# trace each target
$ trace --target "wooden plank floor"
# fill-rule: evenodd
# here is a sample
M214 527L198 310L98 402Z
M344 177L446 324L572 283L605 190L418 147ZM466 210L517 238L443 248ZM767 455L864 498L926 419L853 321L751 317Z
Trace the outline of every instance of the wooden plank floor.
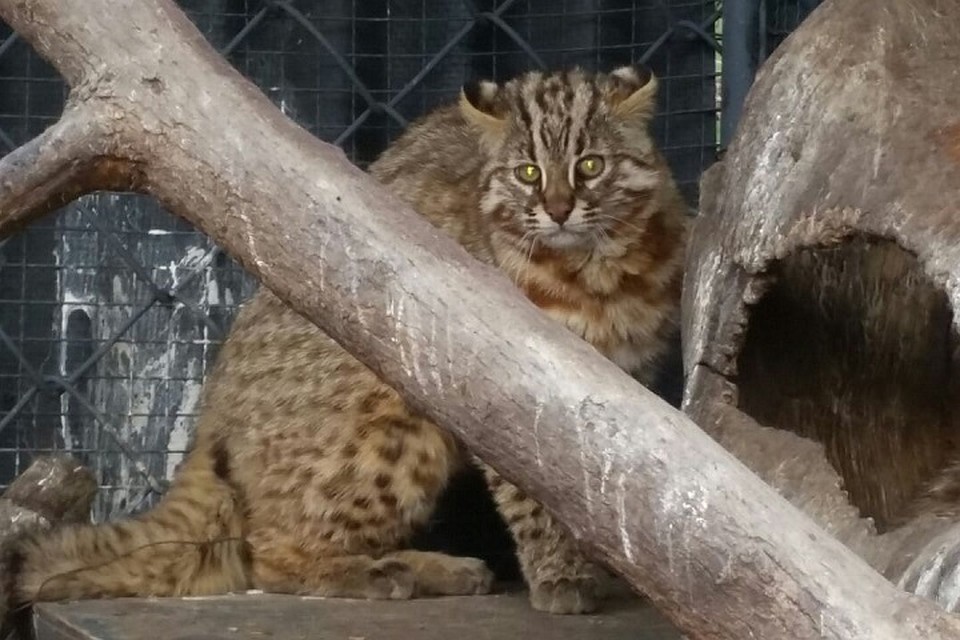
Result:
M636 598L619 597L607 603L603 613L589 616L553 616L530 610L525 593L513 592L499 595L378 602L271 595L242 595L178 599L126 599L47 604L36 607L35 618L38 640L470 640L677 640L681 637L651 606Z

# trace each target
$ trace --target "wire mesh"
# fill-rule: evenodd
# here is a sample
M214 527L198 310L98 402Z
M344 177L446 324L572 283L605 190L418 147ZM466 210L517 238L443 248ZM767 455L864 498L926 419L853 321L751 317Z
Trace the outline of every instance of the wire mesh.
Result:
M783 41L819 4L821 0L766 0L762 3L763 13L759 22L761 60L779 46Z
M97 520L137 511L151 505L163 491L191 436L201 383L239 303L252 293L255 282L203 236L144 196L109 193L84 197L0 244L0 486L4 486L39 453L67 450L95 470L102 488L93 513ZM315 2L287 0L183 0L178 2L209 41L292 118L320 138L340 144L357 164L365 166L416 117L454 95L466 79L480 77L504 80L526 69L575 65L600 70L631 62L647 62L661 78L661 108L653 130L690 204L695 204L698 177L716 159L719 45L716 24L723 9L716 0L334 0ZM30 139L56 121L67 93L58 75L10 30L0 23L0 156ZM769 25L795 25L786 8Z

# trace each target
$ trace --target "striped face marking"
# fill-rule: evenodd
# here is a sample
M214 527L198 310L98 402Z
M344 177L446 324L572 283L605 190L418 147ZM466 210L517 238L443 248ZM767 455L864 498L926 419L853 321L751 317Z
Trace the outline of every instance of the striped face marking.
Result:
M631 70L595 75L576 70L549 74L534 71L499 87L488 84L476 99L480 110L487 108L488 125L500 127L496 144L492 145L481 204L482 211L525 248L536 244L558 250L589 250L642 232L644 216L662 178L647 128L656 95L643 96L648 79Z

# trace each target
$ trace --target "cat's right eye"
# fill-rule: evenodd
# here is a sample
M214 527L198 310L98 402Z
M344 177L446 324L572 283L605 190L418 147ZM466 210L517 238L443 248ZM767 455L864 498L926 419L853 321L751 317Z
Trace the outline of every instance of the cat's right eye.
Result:
M536 183L540 180L541 174L540 169L536 164L526 163L519 166L515 169L515 174L520 181L527 184L532 184Z

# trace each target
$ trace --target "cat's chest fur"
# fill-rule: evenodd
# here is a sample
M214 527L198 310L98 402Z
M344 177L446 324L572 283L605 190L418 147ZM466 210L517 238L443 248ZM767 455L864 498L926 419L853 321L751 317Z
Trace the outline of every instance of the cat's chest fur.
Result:
M556 262L544 261L530 264L518 284L527 297L545 313L591 344L625 371L632 373L645 372L660 353L664 325L675 319L676 303L672 282L663 280L663 275L656 269L638 273L633 264L599 262L573 272Z

